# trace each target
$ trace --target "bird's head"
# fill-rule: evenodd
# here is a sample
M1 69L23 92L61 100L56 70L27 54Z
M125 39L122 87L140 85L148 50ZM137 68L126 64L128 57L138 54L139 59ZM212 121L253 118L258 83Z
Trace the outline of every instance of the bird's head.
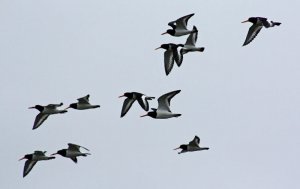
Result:
M169 44L162 44L161 46L155 49L156 50L157 50L161 48L167 50L169 48Z
M43 111L44 107L40 105L36 105L28 108L31 109L36 109L40 111L40 112Z
M150 111L151 112L147 112L145 115L139 116L142 117L148 116L154 118L157 116L157 112L155 111Z
M175 150L182 149L183 150L187 150L187 145L183 144L181 145L177 148L173 149Z
M119 98L123 97L127 97L130 98L134 95L132 93L128 92L124 93L123 95L119 96Z
M20 161L24 159L31 159L33 155L31 154L26 154L25 156L19 159L19 161Z
M55 153L51 154L51 156L59 154L59 155L64 156L66 155L66 150L64 149L60 150L59 150Z
M248 22L255 23L257 21L256 17L251 17L246 20L241 23L244 23Z
M175 30L172 29L168 29L167 31L161 34L162 35L168 34L171 35L175 35Z
M70 106L65 109L68 109L70 108L77 109L77 103L73 103L69 105Z

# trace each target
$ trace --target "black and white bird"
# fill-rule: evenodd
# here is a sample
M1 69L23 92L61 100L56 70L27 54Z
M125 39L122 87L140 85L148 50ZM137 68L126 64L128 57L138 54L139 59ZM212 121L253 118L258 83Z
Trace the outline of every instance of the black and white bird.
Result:
M174 63L174 61L178 64L181 60L179 59L181 59L177 49L178 47L182 47L185 45L181 44L177 44L170 43L166 44L163 44L159 47L154 50L156 50L161 48L167 50L164 53L164 62L165 72L167 76L171 71L173 67Z
M66 113L68 111L66 110L59 110L58 107L60 107L64 104L62 103L58 104L50 104L46 106L38 105L32 106L34 107L29 107L29 109L37 109L40 113L36 116L33 127L33 130L39 127L49 116L49 115L56 114Z
M179 154L187 152L199 151L204 150L209 150L209 148L207 147L201 147L199 146L200 142L200 138L197 136L195 136L193 140L188 143L190 144L183 144L179 146L180 147L173 149L176 150L181 149L180 153L179 151L178 154Z
M149 116L155 119L166 119L174 117L178 117L182 114L172 113L170 109L170 105L171 99L181 91L182 90L177 90L175 91L174 91L167 93L163 95L158 98L158 107L157 109L153 108L150 108L153 110L149 112L147 112L147 114L140 116L142 117Z
M190 52L194 52L198 51L199 52L203 52L205 48L203 47L196 47L196 44L198 36L198 31L195 25L193 28L196 32L191 33L187 39L185 44L180 50L179 61L177 63L178 66L180 67L182 63L183 59L183 55Z
M281 25L281 23L279 22L270 21L266 18L260 17L251 17L247 20L242 22L242 23L251 22L253 24L249 29L247 36L243 45L243 46L247 45L251 42L252 42L255 37L256 37L263 27L267 28Z
M124 100L121 112L121 117L125 116L126 114L129 110L134 102L137 100L140 106L146 111L150 110L149 109L148 99L149 100L151 100L155 98L156 97L149 97L144 94L137 92L127 92L122 95L118 98L125 97L127 98Z
M187 27L188 20L194 15L194 13L182 17L174 21L169 22L168 25L172 27L172 29L168 29L166 32L162 33L162 35L167 34L169 34L176 37L186 35L195 32L194 30L188 30Z
M68 149L64 149L60 150L53 154L51 155L55 155L58 154L64 157L69 158L74 162L77 163L77 157L80 156L84 156L84 157L88 155L92 155L89 153L84 153L80 152L80 148L82 148L88 151L89 151L88 149L82 146L76 145L77 144L68 143Z
M100 105L91 105L89 101L90 94L89 96L89 94L85 96L77 99L78 102L77 103L73 103L69 105L70 106L65 109L71 108L79 110L84 110L89 109L100 108Z
M27 154L22 158L18 160L20 161L24 159L27 159L24 166L23 173L23 177L24 177L31 171L35 164L39 161L46 160L50 160L56 158L54 157L50 157L45 155L46 151L33 151L35 152L31 154Z

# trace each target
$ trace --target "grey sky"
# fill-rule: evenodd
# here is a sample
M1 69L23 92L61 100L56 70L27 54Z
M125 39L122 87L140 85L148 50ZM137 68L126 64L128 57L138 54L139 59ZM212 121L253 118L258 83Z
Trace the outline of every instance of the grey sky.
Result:
M300 2L295 0L285 1L238 0L218 1L139 1L53 0L49 1L25 0L1 0L0 5L0 58L2 133L0 140L1 155L0 188L17 188L28 189L41 187L45 189L60 188L103 188L112 189L127 188L160 189L167 188L180 189L184 188L227 189L241 188L246 189L264 189L299 188L299 132L300 56L298 48L300 43L299 10ZM168 28L167 23L189 13L196 13L189 21L188 27L197 26L199 33L197 45L206 47L204 53L194 53L186 54L182 67L175 66L169 76L165 76L163 65L163 51L153 51L164 42L185 43L186 37L160 36ZM158 97L167 92L178 89L182 90L172 101L172 111L183 115L178 119L159 120L138 117L145 113L136 103L123 119L119 118L123 100L116 97L127 91L136 91ZM37 150L47 150L49 154L66 147L68 142L83 145L91 150L92 156L79 159L78 165L60 156L55 160L38 163L26 178L22 178L24 162L17 162L23 155ZM91 94L90 102L101 105L100 109L85 111L70 110L67 114L50 116L38 130L31 130L34 119L38 112L26 109L32 105L64 102L64 106L87 94ZM263 16L283 24L279 27L263 29L252 43L245 47L241 47L251 24L240 24L250 16ZM201 139L201 145L210 147L209 151L177 155L172 149L192 139L197 134ZM156 107L158 101L152 100L149 106Z

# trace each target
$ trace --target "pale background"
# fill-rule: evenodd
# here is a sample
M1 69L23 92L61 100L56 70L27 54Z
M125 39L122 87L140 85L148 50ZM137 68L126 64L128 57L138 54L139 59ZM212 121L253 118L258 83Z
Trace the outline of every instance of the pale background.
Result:
M129 189L141 188L146 189L186 188L215 189L265 189L300 188L299 179L300 168L299 157L300 153L299 122L300 89L299 84L300 75L299 50L300 35L299 18L300 0L280 1L243 0L211 1L192 0L188 1L158 0L146 1L130 0L124 1L72 0L1 0L0 5L0 50L1 108L2 128L0 140L1 160L0 189L65 188L80 189L84 188ZM187 36L177 37L159 35L169 28L166 23L191 13L196 13L189 21L188 29L195 25L199 28L198 45L206 48L204 53L194 53L186 54L182 67L175 66L170 75L166 78L163 66L163 50L153 51L164 42L184 43ZM176 113L182 113L182 117L165 120L138 117L145 113L136 103L124 118L119 118L123 100L116 97L127 91L136 91L158 97L163 94L178 89L183 90L172 101L171 110ZM38 150L48 150L47 155L66 147L68 142L83 145L91 150L92 156L79 158L78 164L60 156L48 162L38 162L26 178L22 178L24 162L16 161L25 154ZM67 114L50 116L39 129L32 131L33 120L39 111L26 109L36 104L64 103L64 107L87 94L91 94L90 102L101 105L100 109L84 111L70 110ZM254 41L246 47L241 47L251 24L240 24L250 16L262 16L283 23L279 27L263 29ZM172 149L193 139L194 135L201 137L201 146L209 146L211 150L178 155ZM158 102L154 99L149 105L156 107Z

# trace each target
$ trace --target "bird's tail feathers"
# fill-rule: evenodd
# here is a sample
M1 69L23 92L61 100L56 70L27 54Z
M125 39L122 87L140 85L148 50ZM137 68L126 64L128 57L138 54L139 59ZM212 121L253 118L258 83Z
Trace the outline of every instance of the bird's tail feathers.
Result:
M276 26L280 26L282 24L279 22L273 22L272 20L273 25Z
M69 112L65 109L60 112L60 113L64 113Z
M203 47L202 47L198 49L200 50L198 51L202 52L206 49Z
M174 117L178 117L182 115L183 114L175 114Z
M147 97L144 99L149 100L155 99L155 97Z
M92 155L90 153L84 153L82 156Z

